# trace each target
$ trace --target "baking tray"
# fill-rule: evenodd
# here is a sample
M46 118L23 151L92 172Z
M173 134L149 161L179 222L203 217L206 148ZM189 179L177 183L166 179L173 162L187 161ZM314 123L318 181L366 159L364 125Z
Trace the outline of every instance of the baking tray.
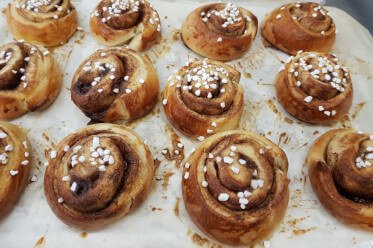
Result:
M196 227L188 216L184 207L181 191L181 171L180 162L198 145L199 141L191 140L173 130L163 112L160 102L148 116L127 125L140 135L148 144L154 158L159 166L155 176L153 188L148 198L138 209L122 219L100 230L92 232L85 232L66 226L52 213L45 199L43 188L44 163L48 158L49 150L68 134L87 125L89 120L70 100L70 83L77 66L95 50L103 47L94 40L88 29L89 11L93 10L98 0L84 0L76 3L79 19L79 24L85 31L78 31L67 44L51 50L59 62L64 76L63 87L56 101L46 110L42 112L30 113L11 122L23 126L32 142L34 155L33 167L30 177L35 176L39 179L35 182L30 182L13 210L0 224L0 247L183 247L217 247L224 246L202 234ZM326 130L342 127L353 127L359 130L372 132L373 100L373 40L368 31L351 17L339 9L326 7L336 22L339 31L333 51L350 70L354 87L354 101L348 117L341 121L328 126L312 125L301 123L287 114L275 99L274 79L278 71L288 56L280 51L267 47L259 33L248 53L243 58L227 63L236 67L242 74L241 82L245 91L245 109L238 128L263 134L276 143L287 153L289 159L290 201L286 216L281 225L270 240L272 247L350 247L360 243L360 247L367 247L373 234L361 230L348 227L334 218L321 206L310 185L304 163L306 155L313 141ZM145 54L156 64L162 90L169 76L189 59L199 57L186 48L180 39L180 26L185 17L203 1L169 1L151 0L161 17L162 27L162 41ZM261 22L265 14L286 1L232 1L253 12ZM176 139L185 145L181 155L167 158L160 153L164 149L173 149ZM0 45L12 40L7 27L4 16L0 16ZM5 7L8 1L0 0L0 8Z

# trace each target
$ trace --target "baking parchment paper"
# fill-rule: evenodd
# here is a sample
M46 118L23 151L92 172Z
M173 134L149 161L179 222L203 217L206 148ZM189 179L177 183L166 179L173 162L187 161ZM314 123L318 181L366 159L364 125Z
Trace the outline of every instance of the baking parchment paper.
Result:
M30 182L13 210L0 224L0 247L177 247L218 247L223 246L202 234L194 225L185 211L181 193L181 177L180 156L170 160L166 159L161 152L164 148L173 150L172 142L180 136L186 158L199 142L174 132L163 112L160 101L150 115L128 125L146 141L159 164L153 188L148 198L138 209L122 219L100 230L88 233L66 226L51 211L44 196L43 186L44 164L47 160L50 149L68 134L85 126L89 121L70 99L70 83L75 70L82 61L97 49L103 47L93 39L88 28L89 13L97 4L99 0L85 0L75 4L79 18L79 25L85 30L77 32L67 44L51 50L59 62L64 76L63 87L56 101L44 112L29 113L11 122L22 125L32 142L34 155L33 167L30 177L37 176L37 182ZM369 240L373 238L373 234L346 226L334 218L321 206L310 185L304 163L306 155L313 141L325 131L339 127L351 126L359 130L373 132L372 118L373 114L373 40L368 31L343 11L333 8L327 8L336 22L339 31L333 51L350 70L354 87L354 102L348 118L330 126L309 125L301 123L287 114L275 99L274 79L279 69L288 56L280 51L266 47L259 32L252 47L244 57L229 63L237 68L242 74L241 83L245 90L245 109L239 128L261 133L279 145L286 153L289 159L289 173L291 193L289 206L284 220L271 239L271 247L350 247L360 243L359 247L370 247ZM161 17L162 27L162 41L146 53L157 67L162 90L169 76L190 58L199 57L184 46L180 38L179 29L184 18L204 1L169 1L151 0ZM265 14L286 1L233 1L253 12L261 22ZM3 14L0 18L0 45L12 41ZM4 8L9 1L0 0L0 7Z

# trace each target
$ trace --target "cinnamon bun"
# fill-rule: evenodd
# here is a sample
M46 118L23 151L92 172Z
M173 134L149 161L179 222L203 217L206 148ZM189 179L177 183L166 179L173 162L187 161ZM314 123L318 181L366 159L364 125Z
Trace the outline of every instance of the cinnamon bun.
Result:
M349 129L338 129L329 131L317 139L310 150L306 161L309 171L309 175L312 187L318 198L323 205L332 215L346 223L355 226L372 231L373 229L373 135L366 134Z
M193 11L185 20L182 25L181 33L182 39L186 46L196 53L208 58L224 61L232 60L240 57L244 55L246 51L250 48L257 32L258 26L258 22L256 16L249 11L232 3L222 4L224 3L215 3L202 6Z
M353 88L348 68L343 66L335 55L312 52L299 53L294 57L290 57L277 75L276 82L276 86L277 98L286 111L298 119L309 123L324 124L330 123L339 120L347 114L352 105L353 93Z
M275 9L270 13L266 15L261 26L261 32L264 38L275 47L284 52L295 55L299 50L308 51L313 51L327 53L331 50L336 38L337 29L332 17L328 16L328 11L317 3L307 2L302 3L291 3Z
M31 144L23 130L19 127L10 123L0 121L0 195L0 220L9 213L20 196L27 182L32 163Z
M129 212L137 208L146 197L152 185L155 167L154 163L148 148L136 134L122 126L110 124L94 124L69 135L50 153L49 165L46 170L44 180L44 190L49 205L58 218L69 225L83 229L98 229L123 217Z
M48 50L41 46L35 46L22 42L11 43L0 46L0 120L8 120L16 118L30 111L42 110L49 106L56 98L60 90L62 82L62 76L57 62Z
M201 140L217 132L229 130L236 128L238 124L243 111L244 103L244 95L242 86L239 84L240 76L240 72L228 65L214 60L205 59L203 60L192 60L178 70L175 74L170 77L167 85L163 92L163 106L166 114L172 125L177 129L187 135Z
M77 12L69 0L15 0L14 3L9 3L5 11L6 16L9 28L15 39L23 39L32 44L48 46L57 46L62 43L66 43L71 36L76 32L78 24Z
M187 160L184 166L182 185L183 196L186 209L194 223L205 233L223 243L234 245L254 245L269 237L276 229L284 217L287 208L289 195L289 181L287 177L288 163L286 155L278 146L262 136L248 132L239 130L219 133L212 136L205 140Z
M71 96L72 100L84 113L87 116L96 122L111 122L119 120L130 121L142 117L152 110L157 101L159 90L159 83L157 73L151 62L144 56L130 49L117 47L108 49L100 50L94 53L81 63L74 76L71 85Z
M146 0L133 1L127 0L102 0L91 14L90 26L93 36L102 44L109 46L114 46L126 44L131 48L137 51L142 51L148 49L158 41L161 36L161 25L159 15L152 5Z

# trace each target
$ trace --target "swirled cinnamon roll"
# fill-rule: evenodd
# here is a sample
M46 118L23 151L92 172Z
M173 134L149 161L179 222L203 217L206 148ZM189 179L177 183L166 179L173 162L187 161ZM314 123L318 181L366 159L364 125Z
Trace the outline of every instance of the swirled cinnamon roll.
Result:
M59 66L48 50L40 46L33 46L29 44L20 42L6 44L0 47L0 120L8 120L16 118L30 111L42 110L51 104L57 96L60 90L62 82L62 76L60 72Z
M151 62L145 57L130 49L117 47L109 49L99 50L86 59L79 67L75 73L71 85L71 97L74 103L90 118L94 121L101 122L110 122L118 120L130 121L142 117L152 110L156 103L159 91L159 83L157 73Z
M318 138L309 152L306 162L308 166L310 179L313 189L323 206L333 215L344 222L364 229L373 230L373 135L366 134L349 129L338 129L327 132Z
M135 209L146 197L152 184L155 169L153 160L148 148L136 134L122 126L110 124L96 124L89 126L67 136L50 154L49 165L45 173L44 184L45 195L52 210L66 224L83 229L97 229L113 222L123 217L130 211Z
M234 245L253 245L269 237L282 221L288 204L289 193L287 173L288 163L285 153L276 145L264 137L249 132L236 130L216 134L205 140L187 160L184 166L182 189L186 209L194 223L205 233L223 243Z
M16 39L23 39L32 44L48 46L57 46L62 43L66 43L71 36L76 32L78 19L76 10L70 2L70 0L15 0L14 3L9 3L5 11L8 24L10 31Z
M6 122L0 121L0 220L7 214L9 213L20 196L26 184L31 168L31 149L29 141L22 129L15 125Z
M126 44L131 48L137 51L142 51L148 49L158 41L161 36L161 25L159 16L157 12L149 2L145 0L140 0L136 1L132 0L102 0L91 14L90 25L93 36L102 44L109 46L114 46Z
M215 3L202 6L193 11L182 24L181 35L186 46L196 53L208 58L224 61L232 60L241 57L250 47L256 35L258 27L258 22L256 16L249 11L243 8L230 3L225 4L221 3Z
M238 124L243 111L244 103L244 96L242 87L239 83L240 77L240 73L236 69L221 62L206 59L202 60L194 60L190 61L169 78L169 82L163 92L163 104L165 112L171 123L175 128L187 135L202 140L206 137L218 132L229 130L236 128Z
M284 52L295 55L299 50L308 51L314 51L327 53L331 50L336 38L337 29L333 20L328 14L328 11L316 3L308 2L302 3L293 3L287 4L273 10L271 13L267 14L261 25L261 30L263 37L275 47Z
M352 104L353 92L353 88L350 75L348 69L341 64L335 55L312 52L299 53L294 57L290 57L277 76L276 81L277 98L286 111L298 119L309 123L324 124L333 122L340 119L347 114Z

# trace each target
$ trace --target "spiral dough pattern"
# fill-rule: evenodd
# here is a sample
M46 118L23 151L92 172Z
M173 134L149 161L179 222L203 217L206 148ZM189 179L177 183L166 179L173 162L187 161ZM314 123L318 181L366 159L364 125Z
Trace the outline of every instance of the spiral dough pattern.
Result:
M261 241L270 235L282 221L287 207L289 194L287 174L288 162L285 153L276 145L262 136L243 131L229 131L214 135L205 140L188 159L184 166L182 189L187 211L196 225L207 234L224 243L235 245L252 245Z
M157 12L149 2L145 0L102 0L91 14L90 27L94 37L102 44L109 46L114 46L126 44L131 48L137 51L142 51L148 49L158 41L161 36L161 25L159 16Z
M152 110L156 103L159 91L159 83L157 73L151 62L145 57L130 49L120 47L102 50L99 50L83 61L75 73L71 85L71 97L74 103L90 118L94 121L101 122L110 122L119 120L130 121L142 117Z
M48 50L41 46L35 46L22 42L16 42L7 44L0 47L0 119L4 120L8 120L16 118L30 111L41 110L50 105L58 95L62 82L62 76L60 72L59 66Z
M70 0L15 0L15 3L9 3L5 12L10 30L13 35L16 39L23 39L32 44L48 46L57 46L67 42L70 37L76 32L78 20L76 10L70 2Z
M313 189L324 207L336 217L348 224L369 230L373 230L373 135L357 132L351 129L336 129L328 132L322 135L314 144L309 153L306 161L309 169L309 175Z
M311 123L324 124L333 122L342 118L347 114L352 104L353 92L353 88L350 75L348 69L341 64L335 55L310 52L298 53L297 56L289 58L281 69L276 79L276 86L277 98L286 111L298 119Z
M221 62L205 59L203 60L191 60L182 68L169 78L168 84L163 92L163 103L165 112L174 127L189 136L202 140L206 137L218 132L233 129L237 126L243 111L244 102L243 87L239 84L240 74L236 69Z
M241 57L250 47L256 35L258 27L258 22L256 16L249 11L243 8L230 3L225 4L219 3L217 4L211 4L202 6L193 11L182 24L181 35L186 46L196 53L208 58L224 61L232 60Z
M318 4L310 2L305 2L303 3L290 3L277 8L265 16L261 26L261 31L264 38L275 47L284 52L295 55L299 51L311 51L327 53L331 50L336 38L337 29L333 20L328 14L328 11Z
M51 158L45 174L44 185L45 193L49 204L55 214L67 224L84 229L96 229L108 224L126 215L130 210L134 209L145 199L152 184L154 173L154 163L148 148L136 134L118 125L106 124L95 124L80 130L68 136L57 146L56 150L51 151Z

